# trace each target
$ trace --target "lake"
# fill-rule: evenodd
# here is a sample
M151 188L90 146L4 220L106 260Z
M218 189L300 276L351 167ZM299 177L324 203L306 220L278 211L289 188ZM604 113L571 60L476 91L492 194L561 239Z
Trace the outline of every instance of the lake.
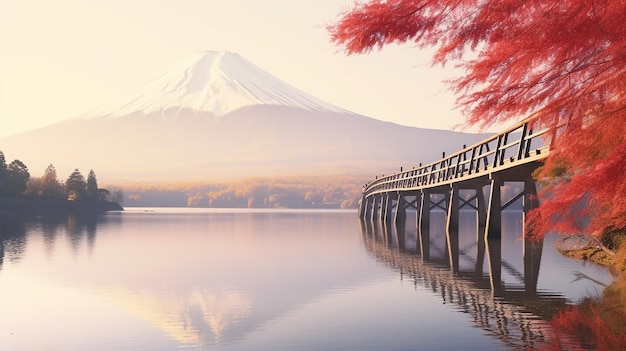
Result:
M589 263L564 258L553 249L556 238L549 235L542 243L522 240L522 213L503 212L502 240L484 245L476 242L475 214L461 212L458 239L448 242L444 228L444 212L432 212L430 237L420 239L412 219L401 229L359 221L354 210L288 210L129 208L125 211L99 215L25 219L0 217L0 350L416 350L454 349L473 350L513 350L545 347L552 339L550 317L587 297L599 296L613 278L604 269Z

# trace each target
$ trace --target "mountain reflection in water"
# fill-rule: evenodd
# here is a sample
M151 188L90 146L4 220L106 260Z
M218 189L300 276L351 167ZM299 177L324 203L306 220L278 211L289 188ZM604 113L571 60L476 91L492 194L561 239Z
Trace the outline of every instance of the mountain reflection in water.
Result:
M7 296L3 301L17 311L30 304L45 321L56 318L57 309L82 310L73 303L85 300L89 302L82 313L108 306L115 311L147 323L176 344L204 350L236 344L263 325L337 287L364 280L369 274L361 252L355 250L354 213L345 211L321 216L315 213L302 212L224 211L203 212L190 209L158 209L148 212L133 210L100 216L76 216L41 218L0 218L0 297ZM51 291L60 288L72 292L56 298L54 306L45 302ZM82 323L69 317L59 324L81 333ZM18 324L0 316L0 329ZM120 339L137 337L130 330L120 332ZM118 322L101 331L107 335L115 332ZM40 301L42 305L31 305L33 300ZM21 294L20 289L28 289L29 293ZM349 234L336 237L335 232ZM73 300L65 296L79 295ZM4 310L6 317L12 310Z
M123 307L125 311L147 322L166 333L169 337L188 345L211 345L232 342L242 330L236 327L250 317L253 305L252 298L240 292L229 290L212 291L207 289L196 288L184 295L179 291L157 291L150 289L144 289L132 291L121 287L116 287L92 292L103 300Z
M216 292L203 287L191 287L183 292L179 289L166 287L158 288L142 286L133 286L126 284L112 284L105 287L88 285L81 288L85 294L94 296L108 304L114 305L160 329L172 338L182 343L192 345L209 345L227 342L237 335L237 329L233 326L249 315L252 305L251 297L231 289L220 288ZM108 216L83 214L78 215L40 217L34 218L0 217L0 273L5 259L12 263L19 263L26 253L28 241L27 233L35 231L41 234L47 258L54 256L56 242L65 239L72 256L81 256L81 250L86 249L89 258L93 254L98 228L121 226L121 216Z

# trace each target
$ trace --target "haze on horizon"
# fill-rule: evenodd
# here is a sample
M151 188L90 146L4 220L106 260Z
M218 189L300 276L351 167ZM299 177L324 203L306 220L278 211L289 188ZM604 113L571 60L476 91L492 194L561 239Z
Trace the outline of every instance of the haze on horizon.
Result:
M352 4L353 0L310 0L296 1L283 0L253 1L154 0L147 3L122 1L66 0L51 2L43 0L23 1L0 0L0 90L0 137L16 134L82 115L138 89L194 53L210 50L227 50L240 54L280 79L322 100L355 113L399 124L427 128L448 129L463 122L459 112L453 109L454 98L441 80L455 76L454 70L430 67L430 54L407 45L365 55L347 56L330 43L325 26L335 20L341 11Z

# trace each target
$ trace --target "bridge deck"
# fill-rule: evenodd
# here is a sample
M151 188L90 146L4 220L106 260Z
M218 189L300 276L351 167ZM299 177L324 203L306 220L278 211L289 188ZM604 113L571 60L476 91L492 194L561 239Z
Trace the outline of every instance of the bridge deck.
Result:
M394 191L414 191L445 186L475 180L487 183L493 173L513 170L524 165L534 165L548 156L550 147L539 138L547 136L548 128L534 133L530 126L533 121L526 120L500 133L482 141L432 163L381 177L366 185L363 190L363 199L372 195Z
M493 136L459 151L427 165L420 165L411 169L380 177L365 185L361 195L359 210L359 218L388 221L395 209L395 221L405 220L407 207L416 208L420 228L428 227L430 210L437 207L446 211L448 227L452 231L457 225L459 207L468 205L478 211L481 224L485 227L485 237L494 238L499 237L501 211L522 197L524 212L538 206L535 184L531 174L549 154L551 141L554 136L551 129L533 130L533 119L529 118ZM501 199L501 186L507 181L524 182L524 190L503 205ZM461 199L459 193L461 189L470 189L476 193L470 198ZM487 201L483 188L490 185ZM440 194L434 202L431 194ZM410 201L405 200L412 197Z

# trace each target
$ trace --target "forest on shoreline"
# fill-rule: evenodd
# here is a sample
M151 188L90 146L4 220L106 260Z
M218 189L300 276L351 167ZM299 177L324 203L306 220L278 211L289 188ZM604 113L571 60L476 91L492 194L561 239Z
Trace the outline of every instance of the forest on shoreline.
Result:
M118 192L113 193L106 189L100 188L94 171L91 169L86 180L79 170L75 169L65 181L59 181L55 167L51 163L46 169L42 177L31 177L28 167L18 158L7 164L4 153L0 150L0 213L5 214L38 213L54 213L71 212L124 210L120 204L122 194Z

